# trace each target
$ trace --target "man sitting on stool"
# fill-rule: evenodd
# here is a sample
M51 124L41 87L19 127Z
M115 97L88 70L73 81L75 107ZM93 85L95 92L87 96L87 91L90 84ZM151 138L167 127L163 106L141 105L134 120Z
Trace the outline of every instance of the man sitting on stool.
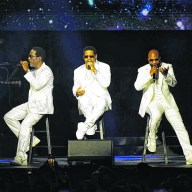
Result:
M111 98L107 89L110 84L111 80L110 66L104 63L97 60L97 52L95 48L91 46L86 46L83 51L83 56L85 64L84 64L77 68L74 72L74 85L72 90L74 95L78 101L78 105L79 113L84 115L86 119L85 122L80 122L77 129L76 136L79 140L83 139L85 134L90 135L94 135L97 128L95 123L103 114L107 110L111 109Z
M192 164L192 147L190 144L188 133L185 127L178 108L173 96L169 90L169 86L174 87L177 82L174 74L173 65L162 62L158 50L150 50L148 54L148 59L149 63L142 67L138 69L138 75L134 85L137 91L143 90L143 94L140 106L139 113L143 118L146 112L150 115L149 126L149 130L150 130L149 134L147 147L150 152L156 152L156 135L163 113L165 113L166 118L172 126L175 131L184 153L186 160L186 164Z
M54 107L53 106L53 98L52 94L53 86L53 79L54 79L52 71L44 62L45 56L45 51L40 47L33 47L30 52L28 60L31 66L34 70L29 71L28 61L22 61L20 62L23 68L26 73L24 77L29 82L30 88L28 98L28 102L25 103L13 108L12 110L5 114L4 119L6 123L11 130L18 138L18 142L16 156L13 163L20 165L27 165L27 155L26 153L28 149L31 130L33 125L34 125L42 118L44 114L53 114ZM34 137L32 146L36 145L41 141L36 137Z

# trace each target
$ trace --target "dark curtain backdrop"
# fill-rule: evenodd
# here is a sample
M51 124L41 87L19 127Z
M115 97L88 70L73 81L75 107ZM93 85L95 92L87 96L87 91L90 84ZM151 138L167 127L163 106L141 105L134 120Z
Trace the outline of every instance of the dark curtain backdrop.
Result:
M74 69L83 63L82 54L83 46L90 45L95 46L98 52L98 60L108 63L111 67L112 80L109 89L113 103L113 110L105 113L105 124L107 137L143 136L146 124L146 119L139 116L138 111L141 98L143 92L137 92L134 88L134 84L137 74L137 69L147 63L147 54L150 49L155 49L159 50L163 61L173 64L175 73L178 83L176 87L171 89L178 105L185 124L191 136L192 130L192 37L192 31L4 31L0 33L0 38L5 38L5 45L0 47L1 51L1 55L6 53L6 60L10 64L6 66L0 65L1 74L6 72L5 68L9 71L9 75L12 79L21 80L22 84L21 86L10 85L8 86L0 84L1 94L0 133L6 135L13 135L6 126L3 120L3 115L13 107L23 102L27 101L28 84L24 78L21 67L16 66L20 59L26 59L32 46L41 46L46 49L47 54L46 63L52 68L55 78L53 95L54 95L55 112L51 119L51 132L58 142L59 138L62 144L66 144L68 139L75 139L76 125L80 119L77 108L77 102L72 94L73 78L73 73ZM174 134L172 129L164 117L162 124L167 130L168 134ZM1 81L7 81L6 76L1 76ZM4 62L3 58L0 62Z

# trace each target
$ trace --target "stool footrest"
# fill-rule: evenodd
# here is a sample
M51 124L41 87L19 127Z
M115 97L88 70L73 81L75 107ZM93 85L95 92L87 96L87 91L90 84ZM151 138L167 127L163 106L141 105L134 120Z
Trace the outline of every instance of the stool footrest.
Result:
M142 162L145 162L146 158L147 145L149 134L150 129L149 128L149 124L150 116L148 116L147 119L146 131L145 132L144 144L143 148L144 146L142 158ZM162 136L163 148L164 154L165 164L168 164L168 160L167 149L165 137L165 134L163 130L162 132Z
M32 156L32 145L33 141L34 133L46 133L47 139L47 146L43 145L44 146L36 146L39 148L48 148L48 153L46 154L50 155L48 154L52 154L52 148L50 140L50 136L49 125L49 121L47 116L45 116L46 118L45 117L45 122L46 130L38 130L40 131L36 130L35 132L34 128L32 128L31 135L30 139L29 152L28 164L30 165L32 162L33 157Z

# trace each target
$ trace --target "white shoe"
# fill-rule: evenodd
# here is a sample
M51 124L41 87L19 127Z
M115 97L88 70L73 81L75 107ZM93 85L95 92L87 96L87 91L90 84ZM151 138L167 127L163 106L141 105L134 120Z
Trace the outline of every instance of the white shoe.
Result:
M186 165L192 165L192 159L188 159L187 161L186 159Z
M156 152L156 139L148 138L148 140L147 147L149 151L153 153Z
M88 125L82 122L81 122L79 123L78 124L78 128L76 132L76 136L78 140L82 140L83 139L85 134L87 131L89 127Z
M23 158L19 156L16 156L12 162L9 162L13 165L20 166L27 166L28 165L27 158Z
M186 165L192 165L192 154L188 155L186 157Z
M34 147L38 144L40 143L40 139L38 139L38 138L34 136L33 143L32 142L32 147ZM28 145L26 153L28 150L29 152L29 147Z
M88 128L88 130L86 132L87 135L94 135L96 130L97 130L97 125L95 125L90 128Z

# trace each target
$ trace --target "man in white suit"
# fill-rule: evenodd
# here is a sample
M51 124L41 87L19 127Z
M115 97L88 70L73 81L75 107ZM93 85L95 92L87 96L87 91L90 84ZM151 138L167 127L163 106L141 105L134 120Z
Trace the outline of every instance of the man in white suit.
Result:
M108 86L110 85L111 79L110 66L104 63L97 60L97 52L95 48L91 46L86 46L83 51L83 56L85 64L81 65L81 66L74 70L74 85L72 90L74 95L78 101L78 105L79 113L85 115L85 122L78 123L78 127L76 132L76 136L79 140L83 139L85 134L88 135L94 135L97 128L95 124L99 117L101 117L105 111L110 110L112 101L108 91Z
M166 118L172 126L175 131L184 153L186 160L186 164L192 164L192 147L190 144L188 133L183 123L183 121L176 103L173 96L169 90L169 86L174 87L177 82L174 73L172 65L162 62L158 50L150 50L148 54L148 59L149 63L142 67L138 69L138 75L134 85L137 91L143 90L143 94L140 106L139 113L143 118L147 112L150 117L149 126L150 130L149 134L147 147L150 152L156 152L156 135L163 113L165 113Z
M45 51L40 47L33 47L30 52L28 59L29 63L30 63L30 67L34 68L34 70L30 70L27 61L21 61L22 68L26 73L23 77L29 82L30 86L28 97L28 102L20 105L12 109L12 110L5 114L4 119L6 123L11 130L18 138L18 143L16 155L13 162L19 165L27 165L27 155L26 153L28 149L31 130L33 125L34 125L42 118L44 114L53 114L54 109L53 104L52 89L53 91L53 79L54 79L52 71L44 62L45 56ZM34 136L32 145L33 147L41 141L36 137Z

